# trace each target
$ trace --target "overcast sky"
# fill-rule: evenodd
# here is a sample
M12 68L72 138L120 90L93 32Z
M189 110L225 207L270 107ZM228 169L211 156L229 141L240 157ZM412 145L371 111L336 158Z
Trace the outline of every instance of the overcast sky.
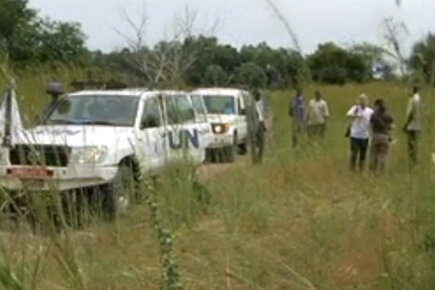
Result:
M55 19L80 22L88 38L89 48L107 51L121 48L126 42L116 33L116 29L127 33L131 32L120 12L124 10L137 19L144 9L148 18L147 39L148 44L152 44L164 37L170 29L174 14L179 13L187 6L198 13L197 26L202 29L218 24L214 34L223 42L239 46L246 44L254 44L264 41L275 47L280 46L291 47L291 41L284 27L273 13L264 0L96 0L30 0L30 6L40 10L41 14ZM392 17L407 24L409 34L403 41L409 51L412 42L421 38L430 31L435 31L435 0L403 0L400 8L395 5L396 0L274 0L289 22L297 35L304 53L312 52L320 42L332 41L345 45L350 45L357 42L368 41L383 44L382 20L388 17Z

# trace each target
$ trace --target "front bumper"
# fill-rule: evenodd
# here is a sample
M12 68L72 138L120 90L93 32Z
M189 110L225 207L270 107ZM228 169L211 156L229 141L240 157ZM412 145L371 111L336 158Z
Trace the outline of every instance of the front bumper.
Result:
M79 165L81 166L59 167L50 167L46 168L53 173L51 177L41 178L15 176L8 174L10 169L25 168L30 168L27 166L0 166L0 187L1 187L7 190L16 191L24 190L35 191L63 191L83 188L101 185L108 183L114 179L118 169L118 166L99 166Z
M223 134L213 134L213 137L212 141L207 148L212 149L216 149L225 147L232 146L234 142L234 138L232 133L227 133Z

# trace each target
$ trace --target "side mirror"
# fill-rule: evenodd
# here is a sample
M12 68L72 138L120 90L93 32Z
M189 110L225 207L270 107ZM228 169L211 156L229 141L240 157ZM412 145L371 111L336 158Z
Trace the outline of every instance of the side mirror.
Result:
M246 109L240 109L239 112L240 115L246 115L247 113Z
M64 94L65 92L64 88L63 87L62 83L56 82L52 82L48 84L46 89L46 93L53 96L59 96Z

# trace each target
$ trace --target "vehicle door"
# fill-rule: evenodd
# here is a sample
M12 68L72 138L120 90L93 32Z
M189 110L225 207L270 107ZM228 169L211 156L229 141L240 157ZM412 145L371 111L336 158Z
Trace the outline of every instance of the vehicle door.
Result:
M203 97L199 95L191 95L190 98L192 102L195 113L196 126L199 132L199 150L195 154L195 159L199 162L203 162L206 157L206 150L211 143L212 143L214 139L214 135L212 130L212 126L209 121L207 117L207 113Z
M236 108L237 106L236 112L237 116L236 117L236 125L238 134L239 142L243 141L247 138L248 134L247 118L246 111L246 107L245 98L247 97L245 93L241 93L236 96Z
M200 139L199 135L200 133L197 127L193 105L188 95L184 93L179 93L175 94L168 94L164 96L164 100L168 133L169 157L172 162L181 162L187 159L192 159L200 148Z
M154 173L163 169L167 161L168 156L167 141L166 143L167 130L162 117L162 106L161 99L157 96L147 97L143 102L143 108L139 126L139 150L138 154L142 168L147 172Z

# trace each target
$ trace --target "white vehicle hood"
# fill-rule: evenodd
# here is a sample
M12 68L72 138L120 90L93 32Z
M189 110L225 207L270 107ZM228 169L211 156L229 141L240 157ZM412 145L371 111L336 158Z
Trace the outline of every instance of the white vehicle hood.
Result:
M236 116L234 115L229 115L221 114L223 115L210 114L212 115L207 115L208 121L213 124L216 123L234 123L236 119Z
M60 145L73 147L90 146L98 146L102 145L111 146L122 145L117 143L129 144L134 136L134 129L132 128L101 126L39 126L33 129L21 131L14 143L17 144L29 144L34 145L38 144L45 145Z

